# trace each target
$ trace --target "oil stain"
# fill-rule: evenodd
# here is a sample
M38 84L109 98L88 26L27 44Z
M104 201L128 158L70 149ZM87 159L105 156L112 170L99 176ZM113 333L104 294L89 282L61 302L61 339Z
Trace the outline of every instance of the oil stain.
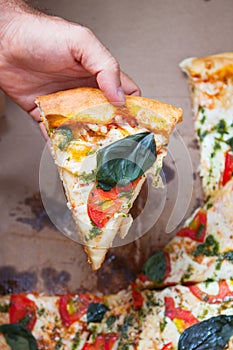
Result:
M68 291L68 287L67 285L71 278L70 274L66 271L62 270L63 271L58 271L53 268L49 267L44 267L41 272L41 276L44 282L45 287L48 293L52 294L56 293L57 294L62 294L67 292Z
M128 261L121 256L119 257L111 253L108 253L105 262L101 268L101 269L97 271L97 288L99 292L106 293L115 293L115 292L128 287L129 282L135 280L136 274L132 270L129 265Z
M47 227L51 229L51 228L57 231L57 229L51 221L44 208L42 201L41 196L39 192L35 192L32 196L25 199L24 204L30 207L31 211L34 215L34 218L30 217L19 217L15 220L29 225L33 228L32 229L38 232L42 230L43 228Z
M37 281L36 273L34 272L19 272L12 266L6 266L0 268L0 295L4 295L14 293L20 293L35 290L36 285Z

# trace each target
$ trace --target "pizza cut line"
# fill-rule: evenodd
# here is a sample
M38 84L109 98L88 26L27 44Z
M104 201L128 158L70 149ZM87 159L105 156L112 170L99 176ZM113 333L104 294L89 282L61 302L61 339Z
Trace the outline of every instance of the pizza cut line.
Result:
M93 269L98 269L101 265L108 249L111 245L117 233L124 239L131 225L132 221L129 211L138 195L147 175L152 174L155 186L159 184L159 172L162 166L162 161L166 153L169 136L175 126L182 118L182 110L178 108L153 100L141 97L127 96L125 107L115 107L107 101L100 90L91 88L80 88L61 92L37 98L36 102L39 108L50 139L52 153L58 168L68 200L68 206L71 210Z
M221 186L222 186L232 177L233 169L233 52L229 52L202 58L190 58L183 60L180 64L181 69L187 74L191 93L191 98L195 120L195 129L199 140L201 153L200 166L200 173L203 183L203 189L207 199L215 194Z

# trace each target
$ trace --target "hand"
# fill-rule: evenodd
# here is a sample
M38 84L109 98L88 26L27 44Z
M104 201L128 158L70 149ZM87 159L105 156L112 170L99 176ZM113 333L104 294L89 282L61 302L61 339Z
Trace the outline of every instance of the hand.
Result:
M121 71L118 63L109 52L98 40L90 30L77 24L69 22L61 18L48 16L43 14L24 11L20 9L13 14L5 25L1 26L0 33L0 87L21 107L39 121L39 112L35 106L34 101L37 96L75 87L86 86L99 87L112 103L124 104L124 93L129 94L139 95L140 91L134 82Z

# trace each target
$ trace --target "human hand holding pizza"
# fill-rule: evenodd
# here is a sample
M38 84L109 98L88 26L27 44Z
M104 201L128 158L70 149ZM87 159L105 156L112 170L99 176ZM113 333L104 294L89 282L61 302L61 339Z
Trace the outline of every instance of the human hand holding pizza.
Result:
M77 24L69 22L61 18L44 15L30 8L23 1L0 1L0 86L12 99L35 119L40 120L39 113L35 106L34 101L37 96L75 87L86 86L99 87L111 102L124 103L124 93L131 95L139 95L140 91L134 82L121 71L118 62L98 40L90 30Z

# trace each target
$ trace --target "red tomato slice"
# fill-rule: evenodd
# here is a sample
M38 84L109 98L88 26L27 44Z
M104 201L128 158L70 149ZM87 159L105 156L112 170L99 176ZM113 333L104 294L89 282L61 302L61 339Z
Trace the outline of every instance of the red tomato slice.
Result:
M233 173L233 152L231 151L230 151L226 153L225 160L225 166L222 178L222 183L223 187L231 178Z
M146 282L150 282L151 281L144 273L140 273L137 278L140 282L145 283Z
M96 337L95 343L91 344L89 343L85 343L84 348L83 346L82 350L112 350L118 338L117 334L104 334Z
M72 324L77 321L87 312L88 308L88 306L92 303L96 303L101 302L101 298L98 297L94 295L92 295L88 293L80 293L78 294L67 294L60 297L59 302L59 310L62 321L65 326L68 327Z
M196 214L193 219L190 223L188 227L183 228L176 234L177 236L188 237L198 242L204 242L206 234L207 220L207 213L202 209L200 209Z
M116 186L109 191L105 191L95 185L93 187L90 193L88 198L87 209L88 215L92 222L99 228L103 228L109 220L113 217L116 212L120 212L125 201L123 194L123 192L132 192L135 188L140 179L140 178L127 185L123 187Z
M28 330L32 330L36 322L36 306L35 302L26 297L25 294L17 294L19 295L12 294L10 298L10 306L9 313L10 323L16 323L25 321L25 326Z
M142 295L138 288L137 284L134 282L132 282L131 285L132 292L133 304L134 308L139 309L142 307L143 303L144 300Z
M199 287L194 285L188 287L193 294L199 299L206 302L206 303L213 304L220 304L227 298L233 299L233 292L231 291L230 290L228 285L226 281L220 281L219 284L219 291L217 295L211 295L201 291Z
M186 328L191 326L196 323L199 322L197 318L195 318L191 312L192 311L187 310L177 307L175 307L175 303L172 297L165 297L165 313L171 320L178 319L184 320L186 323Z
M170 343L166 344L161 350L173 350L173 345L170 341Z

